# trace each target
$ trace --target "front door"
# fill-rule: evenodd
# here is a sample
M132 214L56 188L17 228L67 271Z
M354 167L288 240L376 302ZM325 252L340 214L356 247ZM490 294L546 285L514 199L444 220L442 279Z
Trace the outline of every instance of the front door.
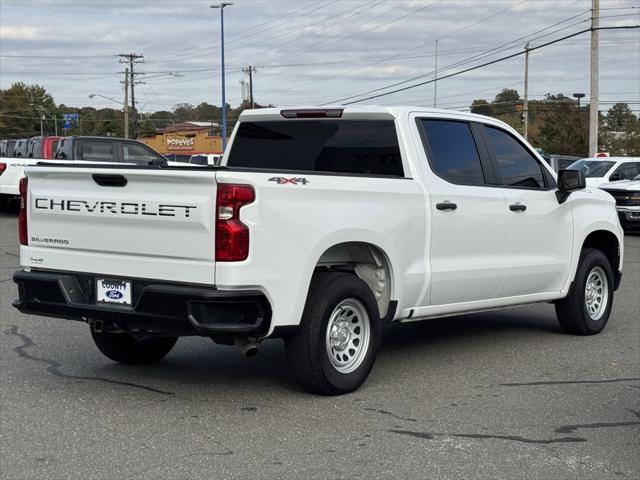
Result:
M496 171L502 185L502 191L506 201L505 210L508 216L507 229L507 269L505 282L498 293L499 298L560 291L569 272L572 255L573 237L573 221L570 201L560 204L555 195L555 180L529 149L514 136L505 130L496 127L485 125L484 130L486 143Z

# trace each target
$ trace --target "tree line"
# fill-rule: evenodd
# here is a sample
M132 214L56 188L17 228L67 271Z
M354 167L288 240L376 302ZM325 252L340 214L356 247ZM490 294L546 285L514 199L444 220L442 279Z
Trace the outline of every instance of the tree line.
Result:
M0 92L0 138L22 138L40 135L41 124L46 136L54 133L54 118L57 123L59 134L73 135L124 136L124 112L122 108L108 108L80 107L56 103L44 87L17 82ZM588 156L588 142L589 104L579 105L576 100L560 93L547 95L541 100L528 100L529 117L528 138L531 144L547 153L581 156ZM600 113L599 144L612 155L640 156L640 119L634 114L626 103L615 103L605 114ZM176 104L171 110L162 110L151 113L137 112L135 130L139 136L153 135L158 128L163 128L174 123L189 121L221 122L221 107L203 102L197 105L185 103ZM505 88L491 100L475 99L470 106L471 112L494 117L503 121L522 133L524 129L524 103L517 90ZM230 131L241 112L250 107L246 102L234 108L227 106L227 123ZM79 122L63 132L64 114L79 113ZM130 125L130 132L134 131L134 125ZM213 129L215 134L219 134L219 130Z
M541 100L528 100L529 117L528 141L534 146L549 154L570 155L586 157L588 153L589 113L589 104L579 104L577 100L560 93L548 94ZM640 156L640 118L634 114L627 103L620 102L613 105L605 114L599 112L599 147L614 156ZM516 89L502 89L491 102L481 98L474 100L470 106L471 112L493 117L505 122L521 133L524 133L524 102Z

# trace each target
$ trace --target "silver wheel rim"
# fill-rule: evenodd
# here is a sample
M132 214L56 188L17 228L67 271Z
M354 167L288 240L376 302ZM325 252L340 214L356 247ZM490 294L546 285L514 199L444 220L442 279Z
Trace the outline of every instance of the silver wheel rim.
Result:
M606 309L608 302L608 282L606 274L601 266L596 266L588 274L585 286L585 306L590 319L597 322L603 315Z
M367 311L361 302L351 297L342 301L336 306L331 315L328 323L325 337L326 349L329 360L334 369L343 374L351 373L359 367L365 359L370 341L370 320Z

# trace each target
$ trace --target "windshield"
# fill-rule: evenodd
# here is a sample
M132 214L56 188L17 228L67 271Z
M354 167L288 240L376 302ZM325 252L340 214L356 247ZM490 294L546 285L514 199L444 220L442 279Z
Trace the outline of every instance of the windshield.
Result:
M579 160L567 167L567 168L573 170L580 170L584 172L585 177L603 177L616 163L612 161L590 160Z

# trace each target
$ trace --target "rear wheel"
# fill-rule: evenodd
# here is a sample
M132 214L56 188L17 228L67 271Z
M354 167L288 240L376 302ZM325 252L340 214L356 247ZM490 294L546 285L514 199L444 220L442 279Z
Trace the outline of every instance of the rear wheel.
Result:
M351 392L357 389L367 377L373 365L380 342L380 317L376 301L369 287L355 275L334 272L317 274L311 284L301 323L296 335L288 339L286 345L287 360L292 374L301 386L310 392L328 395L337 395Z
M580 335L590 335L598 333L605 327L610 315L613 298L613 276L611 266L606 256L599 250L586 248L581 252L580 261L573 284L567 296L556 303L556 311L559 322L565 332Z
M155 362L160 360L169 353L177 341L177 337L161 337L150 335L133 335L125 333L96 332L92 327L91 334L93 339L97 347L106 357L117 362L125 364L146 364Z

